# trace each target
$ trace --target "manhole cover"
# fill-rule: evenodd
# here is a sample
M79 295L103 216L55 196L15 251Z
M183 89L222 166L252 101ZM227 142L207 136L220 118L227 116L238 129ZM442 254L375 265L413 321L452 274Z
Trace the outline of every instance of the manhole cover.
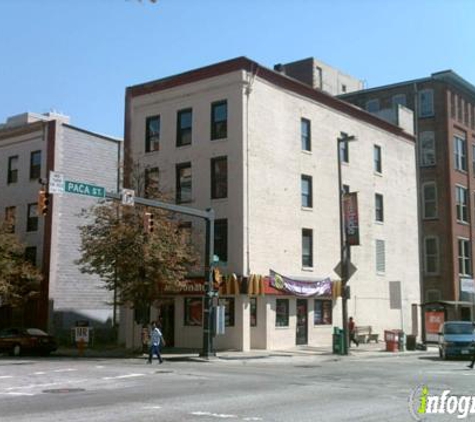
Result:
M85 389L77 388L60 388L58 389L53 389L43 390L43 393L57 393L61 394L72 393L81 392L85 391Z

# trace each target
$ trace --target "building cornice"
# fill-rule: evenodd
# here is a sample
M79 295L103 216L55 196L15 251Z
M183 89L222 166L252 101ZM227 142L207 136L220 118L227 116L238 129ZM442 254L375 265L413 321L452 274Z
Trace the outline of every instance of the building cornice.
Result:
M20 126L11 127L5 128L0 129L0 141L4 139L9 139L13 137L17 137L35 132L44 129L48 122L43 121L35 122Z
M383 120L357 107L287 76L263 66L245 57L240 57L190 71L176 75L126 88L126 103L137 97L154 93L196 82L236 71L246 71L279 87L320 103L356 119L360 120L398 136L414 141L414 137L399 127ZM128 135L127 124L128 120L126 116L126 129L125 133L126 143Z

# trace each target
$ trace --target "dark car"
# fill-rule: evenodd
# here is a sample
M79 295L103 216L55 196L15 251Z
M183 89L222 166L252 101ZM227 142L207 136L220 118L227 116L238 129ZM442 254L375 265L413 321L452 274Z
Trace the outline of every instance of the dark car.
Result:
M54 337L37 328L8 328L6 329L0 330L0 353L8 353L14 356L18 356L26 353L46 355L58 349Z
M467 357L472 356L475 339L475 328L473 322L463 321L448 321L441 326L439 334L439 354L442 359L447 359L453 357Z

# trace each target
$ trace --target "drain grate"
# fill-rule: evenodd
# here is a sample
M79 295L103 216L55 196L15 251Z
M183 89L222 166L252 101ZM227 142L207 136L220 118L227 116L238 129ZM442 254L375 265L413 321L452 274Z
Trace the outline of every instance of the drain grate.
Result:
M43 390L43 393L56 393L61 394L74 393L86 391L85 389L79 388L60 388L56 389L53 389Z

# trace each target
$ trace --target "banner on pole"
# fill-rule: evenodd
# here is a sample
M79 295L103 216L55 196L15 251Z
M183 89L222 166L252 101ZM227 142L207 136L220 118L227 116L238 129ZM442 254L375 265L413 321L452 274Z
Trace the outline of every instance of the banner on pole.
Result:
M347 244L351 246L358 245L360 244L359 235L359 220L358 211L357 192L352 192L343 196L343 205L344 215L345 229Z

